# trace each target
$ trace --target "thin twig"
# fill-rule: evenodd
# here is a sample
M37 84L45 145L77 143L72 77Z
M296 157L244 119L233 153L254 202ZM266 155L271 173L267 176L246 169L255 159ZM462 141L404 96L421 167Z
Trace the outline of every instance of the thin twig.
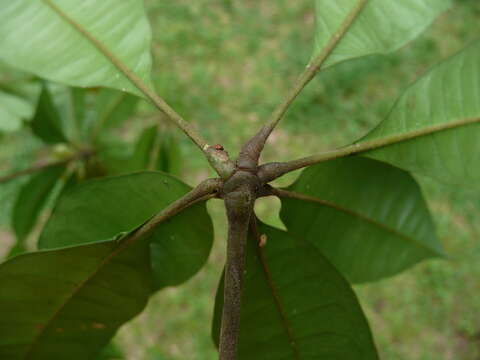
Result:
M48 162L42 162L34 165L29 168L18 171L4 176L0 177L0 184L8 182L17 178L35 173L43 170L49 168L57 166L65 165L73 161L82 159L87 158L93 155L93 151L88 150L84 150L79 152L72 156L65 159L56 161Z
M338 30L332 35L328 42L317 57L309 64L282 101L273 112L268 121L252 139L243 146L242 151L251 153L250 158L256 163L258 163L258 159L268 138L274 129L285 114L292 103L305 87L315 76L321 69L322 66L346 34L354 22L366 5L369 0L359 0L358 2L345 19ZM251 165L246 164L246 167Z
M265 164L260 167L258 173L260 180L264 183L269 182L285 174L302 168L338 158L354 155L382 148L391 145L407 141L416 138L429 135L435 133L473 124L480 122L480 118L471 118L437 125L413 131L408 133L398 134L379 139L357 143L341 148L294 160L287 162L274 162Z

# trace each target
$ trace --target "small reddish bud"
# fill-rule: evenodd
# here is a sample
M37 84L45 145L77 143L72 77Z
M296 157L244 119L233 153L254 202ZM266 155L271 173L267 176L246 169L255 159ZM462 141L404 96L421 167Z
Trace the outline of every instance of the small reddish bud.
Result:
M267 236L266 234L262 234L260 237L259 242L259 247L263 248L263 246L264 248L267 242Z
M218 144L217 144L212 147L216 150L224 150L224 147L222 145Z

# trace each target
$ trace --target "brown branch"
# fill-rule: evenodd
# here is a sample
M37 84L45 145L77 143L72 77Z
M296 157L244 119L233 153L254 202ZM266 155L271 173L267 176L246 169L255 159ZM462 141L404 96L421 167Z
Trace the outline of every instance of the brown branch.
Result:
M136 231L133 237L138 238L153 230L154 228L167 219L177 214L188 207L198 202L209 199L215 196L221 188L223 182L219 179L207 179L201 183L195 188L181 198L169 205L158 214L153 217L149 220Z
M285 174L302 168L338 158L354 155L382 148L391 145L411 140L419 137L431 135L431 134L477 123L480 123L480 118L470 118L436 125L402 134L397 134L374 140L357 143L337 149L302 158L287 162L274 162L265 164L259 167L258 175L262 183L267 183Z
M245 250L248 233L249 223L253 209L258 180L255 176L247 172L239 171L234 174L230 180L225 183L224 190L224 195L228 224L227 260L225 270L224 301L220 337L219 356L220 360L235 360L237 356L238 341L240 328L240 311L245 262Z
M320 71L322 66L346 34L368 2L368 0L358 0L358 2L350 12L345 19L338 30L332 35L328 42L317 57L309 64L282 101L277 107L272 114L266 125L262 127L258 133L242 147L241 153L248 154L249 162L240 165L247 168L256 167L259 157L268 138L274 129L285 114L290 106L296 98L306 86L315 76Z

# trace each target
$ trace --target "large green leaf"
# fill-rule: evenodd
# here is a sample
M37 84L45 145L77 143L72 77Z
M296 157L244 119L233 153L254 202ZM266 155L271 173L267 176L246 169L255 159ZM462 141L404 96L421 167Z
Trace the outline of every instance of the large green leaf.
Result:
M126 76L126 72L130 72L145 83L150 84L151 57L150 50L151 32L144 8L144 0L82 0L80 6L77 0L16 0L3 3L0 15L0 58L11 65L49 79L80 87L105 86L123 90L139 95L141 94Z
M433 177L446 182L471 186L478 188L480 181L480 166L478 166L478 155L480 151L480 42L479 40L456 55L432 69L409 88L400 98L387 118L359 142L389 139L399 142L370 152L367 156L388 162L404 169Z
M269 238L264 248L258 248L256 240L250 239L248 243L245 278L241 312L241 323L238 359L243 360L316 359L373 360L378 358L368 325L354 293L348 283L328 261L309 243L293 238L285 232L262 224L260 231ZM215 342L218 343L223 302L223 284L221 283L217 293L212 331Z
M142 311L151 293L151 270L149 264L149 246L145 238L132 243L128 236L121 240L112 240L56 250L35 252L18 256L0 265L0 306L2 313L0 320L0 359L25 360L29 359L42 360L81 360L90 359L103 348L121 325Z
M305 199L282 198L281 217L290 232L313 243L340 271L350 282L361 282L370 281L393 275L424 259L442 255L442 247L436 237L434 225L418 185L409 174L399 169L378 161L359 157L353 157L330 161L305 169L299 178L288 190L305 195Z
M52 248L86 243L96 240L110 238L121 232L130 231L144 222L190 190L188 186L171 176L158 172L144 172L133 174L92 180L76 187L61 198L39 239L40 248ZM213 237L212 223L204 204L197 204L167 221L153 233L151 242L152 262L156 290L164 286L177 285L194 275L206 262L212 245Z
M367 4L358 16L349 31L340 42L325 62L325 67L342 61L367 55L390 52L399 48L420 34L438 15L449 7L451 0L367 0ZM314 50L314 56L319 54L338 30L348 15L358 4L360 0L316 0L316 32Z
M17 242L12 255L24 251L24 242L38 220L38 218L56 184L59 180L65 170L64 165L48 168L32 177L27 183L23 185L15 202L12 215L12 226L15 232Z
M63 130L61 117L49 91L47 87L44 86L40 95L33 119L31 125L33 133L46 143L51 144L68 142Z

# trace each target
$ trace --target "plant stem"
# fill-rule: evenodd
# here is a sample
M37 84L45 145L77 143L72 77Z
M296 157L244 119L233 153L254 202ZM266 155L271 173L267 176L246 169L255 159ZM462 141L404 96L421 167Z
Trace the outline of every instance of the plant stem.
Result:
M341 148L294 160L287 162L274 162L265 164L259 167L258 175L262 183L267 183L285 174L298 169L331 160L347 156L354 155L381 148L438 132L452 129L480 122L480 118L470 118L447 123L440 124L406 133L393 135L383 138L357 143Z
M163 113L178 127L200 148L219 175L223 178L227 178L233 171L228 170L233 167L228 162L227 171L224 165L223 156L220 161L211 161L222 155L212 150L207 142L197 131L192 125L185 120L159 96L140 78L107 48L102 42L97 39L80 24L70 17L59 7L50 0L42 0L48 6L64 20L96 47L105 57L109 61L143 94L155 107Z
M320 70L322 66L343 38L366 5L369 0L358 0L358 2L347 16L339 28L331 37L328 42L317 57L309 64L286 95L282 102L279 104L270 117L266 125L264 125L251 141L244 145L244 148L251 146L250 142L255 141L258 155L256 159L258 163L258 158L268 138L274 129L285 114L292 103L305 87L315 76Z
M227 260L225 270L224 301L220 337L219 356L220 360L235 360L237 356L238 341L240 329L240 318L242 287L245 264L245 250L249 226L253 211L257 178L248 172L238 171L232 177L232 179L226 182L224 188L225 195L224 195L228 224Z
M8 182L17 178L35 173L51 167L53 167L67 164L73 161L82 159L90 157L94 153L89 150L85 150L77 153L72 156L62 160L49 162L44 162L36 164L29 168L18 171L4 176L0 177L0 184Z

